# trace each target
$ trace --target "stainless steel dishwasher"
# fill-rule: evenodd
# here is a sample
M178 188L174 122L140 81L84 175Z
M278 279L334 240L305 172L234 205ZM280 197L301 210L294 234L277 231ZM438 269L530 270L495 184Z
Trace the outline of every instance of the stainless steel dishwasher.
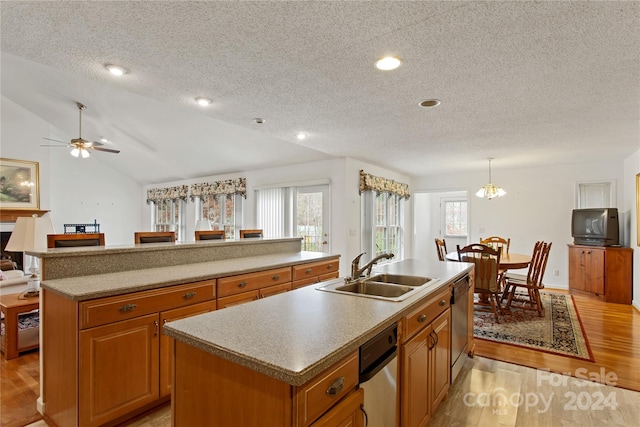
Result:
M359 380L360 386L364 391L364 410L368 427L394 427L396 423L397 369L397 324L395 323L361 346L359 351L360 369Z
M466 359L463 355L468 351L468 343L469 298L470 284L469 275L464 276L454 282L451 299L451 321L452 325L451 332L451 383L453 383L461 370Z

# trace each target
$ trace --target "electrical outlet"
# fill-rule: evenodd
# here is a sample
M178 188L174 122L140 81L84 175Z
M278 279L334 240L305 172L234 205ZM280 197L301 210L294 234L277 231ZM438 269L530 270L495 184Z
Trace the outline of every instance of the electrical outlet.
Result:
M560 275L560 271L559 269L555 269L553 273L555 275L553 276L558 276Z

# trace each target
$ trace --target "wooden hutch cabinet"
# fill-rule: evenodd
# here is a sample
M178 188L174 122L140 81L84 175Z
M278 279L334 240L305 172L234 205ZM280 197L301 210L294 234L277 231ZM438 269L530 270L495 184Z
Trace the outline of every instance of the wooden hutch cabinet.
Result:
M568 245L569 251L569 285L570 293L591 296L607 302L631 304L632 298L632 260L633 252L632 248L614 247L607 247L576 245Z

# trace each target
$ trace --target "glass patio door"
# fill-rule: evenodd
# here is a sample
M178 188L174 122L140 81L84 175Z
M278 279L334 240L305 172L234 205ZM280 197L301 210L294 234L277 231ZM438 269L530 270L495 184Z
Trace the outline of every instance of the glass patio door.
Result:
M296 195L295 216L296 220L295 231L297 237L302 237L302 251L326 252L330 252L330 245L329 232L330 228L329 219L329 214L330 210L329 205L330 198L329 193L329 185L318 185L320 186L297 187Z

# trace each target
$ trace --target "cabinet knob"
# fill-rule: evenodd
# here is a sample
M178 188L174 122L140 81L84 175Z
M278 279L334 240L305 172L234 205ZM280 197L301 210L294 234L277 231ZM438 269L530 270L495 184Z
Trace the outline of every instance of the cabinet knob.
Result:
M126 313L131 311L138 307L137 306L136 304L126 304L117 309L122 313Z
M194 291L190 292L189 292L183 295L183 299L187 300L191 299L196 296L196 292L192 292Z
M446 305L446 301L444 299L440 301L439 304L440 306L444 306Z
M306 274L310 274L312 271L312 269L310 268L306 269L305 272Z
M326 395L331 396L337 395L343 388L344 386L345 377L343 376L338 378L337 378L326 391Z
M333 264L329 264L327 267L327 269L332 269L333 268Z
M423 314L419 316L417 320L418 322L422 323L426 321L427 317L425 314Z
M276 274L276 276L275 274L272 278L272 280L276 281L280 279L280 276Z
M241 288L242 288L246 287L248 283L245 281L241 281L243 282L239 282L237 286Z

